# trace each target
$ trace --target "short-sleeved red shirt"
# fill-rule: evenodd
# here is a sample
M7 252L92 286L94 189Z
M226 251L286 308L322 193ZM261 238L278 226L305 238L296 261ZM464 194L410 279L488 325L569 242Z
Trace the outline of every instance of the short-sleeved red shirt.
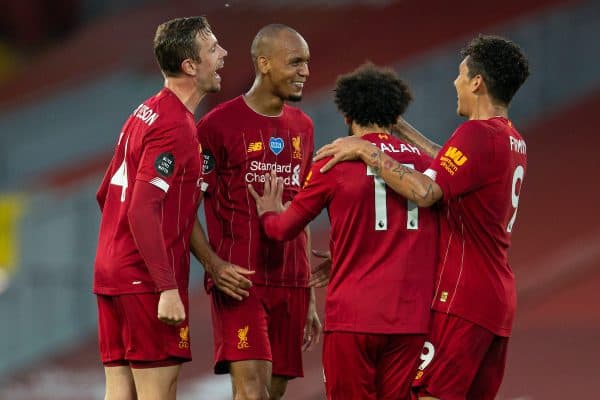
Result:
M426 172L443 190L443 198L440 219L440 257L433 309L459 316L482 326L500 336L510 336L516 305L516 294L514 276L508 261L507 251L509 247L527 164L526 143L508 119L496 117L486 120L472 120L461 124L441 150L437 157Z
M97 195L102 211L102 215L94 274L94 293L109 295L132 293L153 292L157 289L138 249L130 229L128 215L133 189L137 181L147 182L166 192L162 212L162 226L164 241L178 287L187 291L189 276L189 240L200 198L201 166L201 149L196 136L194 116L169 89L165 88L136 108L124 125L113 157Z

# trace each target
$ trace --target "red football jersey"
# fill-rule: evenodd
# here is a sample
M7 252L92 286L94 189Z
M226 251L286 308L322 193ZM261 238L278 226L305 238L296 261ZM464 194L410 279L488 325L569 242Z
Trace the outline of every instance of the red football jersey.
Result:
M478 324L500 336L510 336L516 305L516 294L514 276L508 261L507 252L517 212L519 197L527 165L526 143L508 120L499 116L488 120L468 121L460 125L442 149L426 173L438 183L444 193L440 221L440 262L433 305L435 310L453 314Z
M306 235L303 231L293 240L286 242L274 241L265 236L261 229L255 203L247 189L247 184L252 184L258 192L262 193L264 174L275 168L278 176L283 177L285 186L283 196L284 202L291 200L300 189L312 162L312 155L314 147L313 124L310 118L298 109L285 104L281 116L271 117L258 114L249 107L241 95L216 107L198 123L198 135L204 151L203 189L205 193L205 211L209 241L216 253L225 260L257 272L249 278L254 282L263 285L307 287L310 271L306 243Z
M201 149L197 140L194 116L170 90L165 88L139 106L128 119L123 128L111 162L98 192L98 200L102 209L102 214L94 275L94 293L109 295L132 293L153 292L157 289L139 252L130 229L128 214L132 192L137 180L149 182L167 193L163 201L162 218L163 235L168 256L179 288L184 290L188 288L190 258L189 241L200 198L201 164Z
M293 199L288 212L299 214L302 226L317 216L323 208L327 208L331 225L330 248L332 255L332 267L325 308L325 330L383 334L426 333L428 328L437 254L438 225L436 208L420 208L392 190L362 162L342 162L323 175L319 170L328 159L314 163L304 189ZM362 136L397 161L422 172L430 165L431 159L415 147L384 133L372 133ZM281 228L285 216L273 214L267 218L280 218L271 224ZM270 224L264 220L267 233Z

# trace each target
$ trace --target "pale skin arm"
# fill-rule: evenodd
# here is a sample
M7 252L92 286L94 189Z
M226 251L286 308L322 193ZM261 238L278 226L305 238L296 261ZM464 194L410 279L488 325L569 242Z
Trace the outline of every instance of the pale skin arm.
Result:
M185 310L179 294L178 289L169 289L161 292L160 294L157 312L158 319L163 322L170 325L177 325L184 321L186 317Z
M328 157L332 157L320 171L324 173L333 167L337 162L348 160L361 160L372 168L374 172L382 178L389 187L404 197L412 201L420 207L429 207L441 199L443 194L441 189L437 183L427 176L414 170L404 166L385 154L378 148L372 144L357 137L348 137L338 139L318 150L314 161Z
M192 253L204 267L206 271L211 277L217 288L229 296L238 300L241 300L249 295L248 289L252 286L252 283L246 276L254 274L255 272L227 262L219 257L212 249L207 239L200 222L196 219L192 232L190 243L190 248Z
M391 129L402 139L416 146L432 158L436 158L441 148L441 146L430 140L405 120L401 117L399 117L396 124Z

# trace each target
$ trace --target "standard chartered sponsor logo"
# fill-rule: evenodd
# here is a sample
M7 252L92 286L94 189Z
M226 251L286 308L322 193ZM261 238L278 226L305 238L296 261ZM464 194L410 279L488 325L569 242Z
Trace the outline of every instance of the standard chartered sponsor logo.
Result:
M292 164L265 163L260 161L255 160L250 162L250 171L245 174L245 179L247 183L265 183L265 173L269 172L274 169L277 175L283 178L285 186L300 186L300 165L297 165L292 168Z

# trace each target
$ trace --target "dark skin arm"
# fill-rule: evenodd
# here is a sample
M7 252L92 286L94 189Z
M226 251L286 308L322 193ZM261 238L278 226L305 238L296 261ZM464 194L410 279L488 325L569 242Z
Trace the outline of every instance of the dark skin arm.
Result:
M284 190L283 180L277 177L273 169L270 173L265 175L265 180L262 196L258 194L252 185L248 185L249 192L256 202L258 215L261 216L267 212L283 213L289 205L282 205L282 198ZM310 287L310 294L309 303L304 330L304 337L302 349L304 351L312 350L315 345L319 343L322 326L316 308L316 300L314 287ZM304 228L307 235L307 256L310 261L311 237L310 230L307 224Z
M317 257L323 259L318 266L312 268L312 273L311 278L309 282L309 286L316 288L326 287L329 283L331 268L331 253L328 251L312 250L312 254Z
M378 148L372 144L357 137L347 137L338 139L318 150L315 161L328 157L332 157L320 171L324 173L330 169L338 162L349 160L361 160L373 169L375 173L381 177L390 188L415 203L420 207L429 207L442 198L443 194L441 189L437 183L427 176L414 170L404 166L385 154Z
M252 282L245 276L254 274L254 271L249 270L227 262L219 257L212 249L207 239L203 229L197 218L192 231L190 243L191 252L204 267L206 271L211 277L217 288L229 296L238 300L241 300L249 295L248 289L252 286Z

